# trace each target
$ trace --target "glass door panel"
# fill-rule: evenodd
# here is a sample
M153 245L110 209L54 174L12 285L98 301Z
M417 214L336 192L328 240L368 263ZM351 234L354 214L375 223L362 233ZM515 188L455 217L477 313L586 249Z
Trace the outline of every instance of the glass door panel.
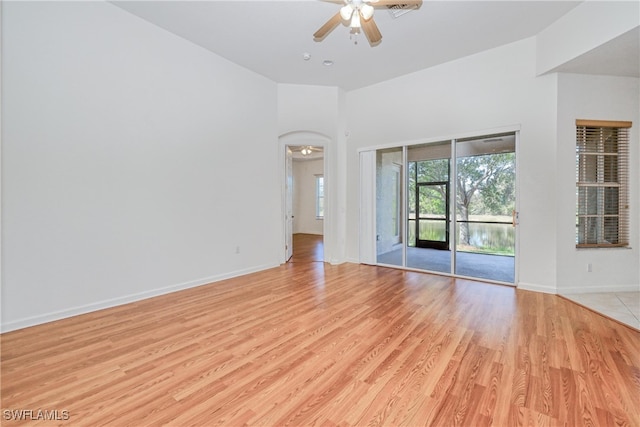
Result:
M376 255L378 263L399 266L403 266L403 251L404 239L402 233L403 212L402 208L403 192L404 187L402 178L403 148L398 148L380 150L376 151Z
M513 213L515 209L515 134L461 140L456 147L457 156L456 163L456 233L455 274L465 276L481 278L510 283L515 282L515 229L513 225Z
M408 185L407 210L408 214L407 225L408 235L407 266L422 270L451 273L451 258L449 238L449 226L450 222L449 205L449 178L451 145L450 141L445 141L408 147L407 153L408 163Z

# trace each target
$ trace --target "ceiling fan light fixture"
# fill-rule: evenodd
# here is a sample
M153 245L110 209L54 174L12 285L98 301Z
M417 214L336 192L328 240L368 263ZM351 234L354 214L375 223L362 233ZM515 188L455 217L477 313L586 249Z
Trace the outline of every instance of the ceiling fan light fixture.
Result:
M352 16L350 26L352 28L357 28L357 29L361 28L360 15L359 13L354 13Z
M351 19L354 10L350 4L346 5L340 9L340 14L341 18L345 21L349 21Z
M368 21L372 17L374 13L374 9L371 5L364 3L360 6L360 13L362 18L366 21Z

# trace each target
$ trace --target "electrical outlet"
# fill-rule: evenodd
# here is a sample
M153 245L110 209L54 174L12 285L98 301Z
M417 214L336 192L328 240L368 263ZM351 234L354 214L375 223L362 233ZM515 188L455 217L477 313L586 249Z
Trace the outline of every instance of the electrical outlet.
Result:
M240 246L236 246L235 251L236 254L239 254L240 252Z
M592 263L588 263L587 266L587 272L591 272L593 271L592 268Z

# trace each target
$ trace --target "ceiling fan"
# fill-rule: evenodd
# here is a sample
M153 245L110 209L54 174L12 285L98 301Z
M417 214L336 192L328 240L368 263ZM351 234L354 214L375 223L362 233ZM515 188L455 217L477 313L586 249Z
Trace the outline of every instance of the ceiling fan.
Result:
M306 146L294 146L290 147L292 151L301 153L303 156L307 156L312 154L316 152L322 152L324 151L322 147L316 147L308 145L304 145Z
M341 23L348 25L351 29L350 34L358 34L362 30L366 36L371 46L377 46L382 41L382 36L373 18L374 8L382 7L395 8L411 8L415 9L420 7L422 0L324 0L334 3L344 4L338 13L332 17L321 27L313 35L315 41L321 41L334 29Z

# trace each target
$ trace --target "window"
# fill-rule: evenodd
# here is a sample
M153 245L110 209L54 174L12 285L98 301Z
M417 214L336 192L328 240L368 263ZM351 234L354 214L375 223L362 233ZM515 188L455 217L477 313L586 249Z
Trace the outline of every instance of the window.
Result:
M324 179L322 175L316 175L316 219L324 219Z
M577 198L576 217L576 247L624 247L629 245L628 164L629 129L632 122L621 122L576 120L576 194Z

